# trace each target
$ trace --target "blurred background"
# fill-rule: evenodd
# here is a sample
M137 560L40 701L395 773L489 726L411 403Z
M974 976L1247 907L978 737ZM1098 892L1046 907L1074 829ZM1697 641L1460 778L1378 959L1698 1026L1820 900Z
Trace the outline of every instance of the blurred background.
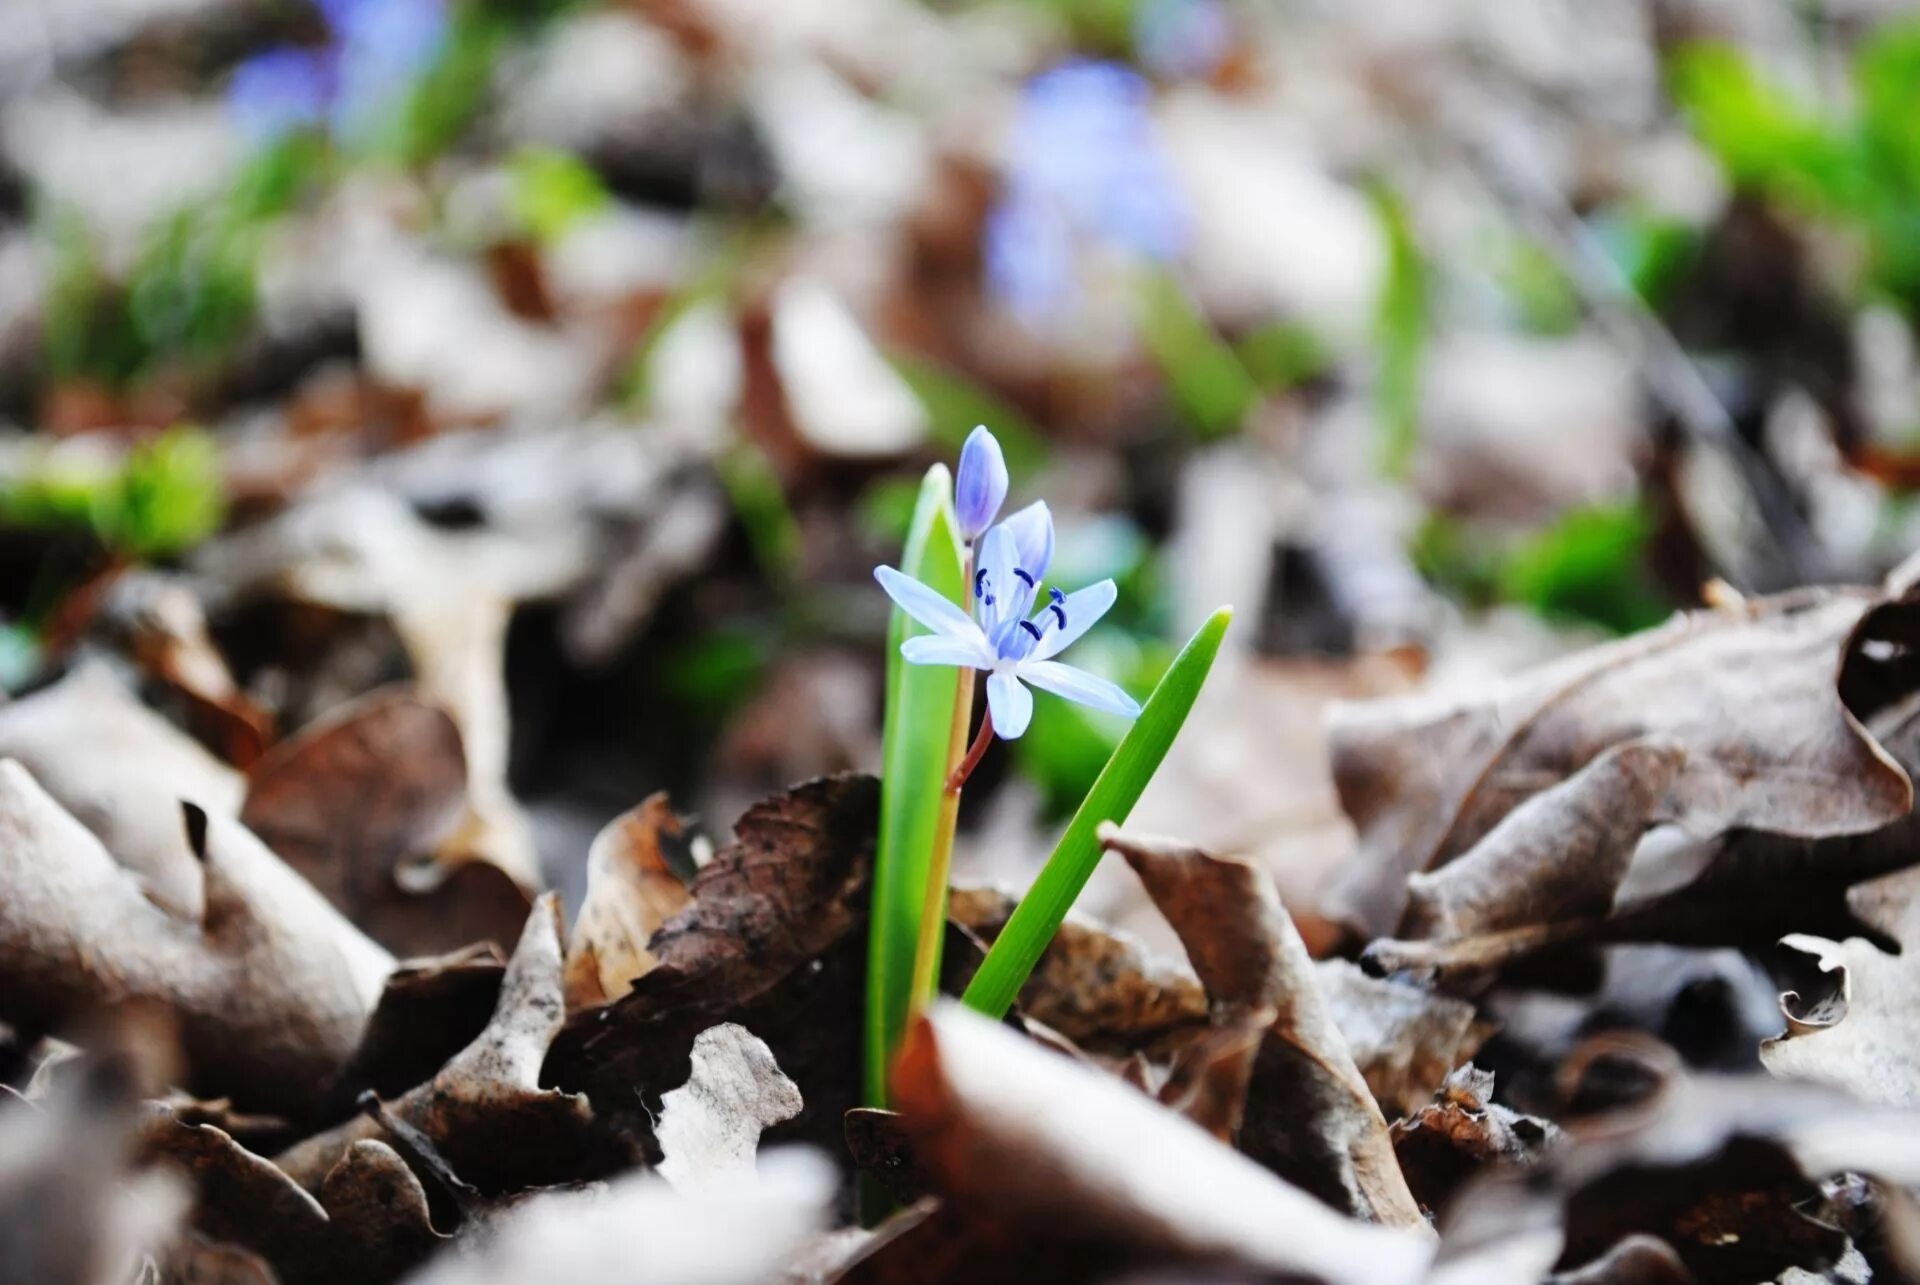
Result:
M1144 695L1186 632L1220 602L1238 607L1231 649L1137 821L1268 860L1297 908L1352 841L1327 784L1320 719L1327 701L1479 681L1725 593L1874 578L1919 542L1920 12L1870 0L628 0L5 0L0 30L0 682L17 695L91 667L111 670L234 767L382 685L410 680L455 714L475 802L473 851L578 894L587 844L601 823L658 787L721 830L748 800L799 777L877 763L884 604L870 569L896 557L918 475L983 422L1005 443L1018 503L1045 496L1060 521L1059 581L1115 577L1121 603L1075 658ZM1118 727L1044 695L1030 734L985 765L967 796L960 874L1021 881L1104 760ZM1101 877L1089 908L1128 920L1129 892Z

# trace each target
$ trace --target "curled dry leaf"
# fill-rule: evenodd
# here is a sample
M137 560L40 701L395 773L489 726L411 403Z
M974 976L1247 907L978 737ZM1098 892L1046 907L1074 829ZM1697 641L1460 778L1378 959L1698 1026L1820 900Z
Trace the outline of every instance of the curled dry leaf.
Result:
M176 1019L187 1064L187 1087L204 1097L228 1096L243 1108L297 1115L315 1108L359 1041L392 959L349 926L239 825L188 805L185 830L204 876L204 915L187 921L149 902L140 880L113 860L93 834L59 806L16 761L0 761L0 947L0 1019L41 1031L115 999L147 1000L165 1008Z
M1109 824L1101 828L1102 845L1126 858L1181 939L1224 1024L1242 1024L1256 1014L1264 1033L1254 1052L1238 1145L1252 1157L1344 1212L1410 1228L1425 1225L1394 1158L1386 1124L1319 989L1312 960L1267 875L1246 863L1220 858L1175 841L1128 836Z
M448 1251L408 1281L410 1285L523 1285L532 1280L577 1285L761 1285L776 1279L812 1235L825 1226L836 1181L832 1166L822 1156L788 1148L762 1157L759 1182L683 1192L652 1172L623 1175L601 1188L535 1196L496 1221L482 1236Z
M1568 1059L1566 1093L1571 1101L1619 1099L1617 1091L1591 1082L1641 1079L1622 1106L1565 1121L1565 1135L1529 1169L1524 1182L1494 1177L1470 1184L1450 1206L1442 1223L1443 1241L1478 1237L1490 1242L1525 1236L1545 1223L1561 1229L1560 1270L1586 1267L1631 1235L1658 1236L1700 1280L1771 1280L1791 1267L1821 1273L1846 1254L1848 1242L1819 1178L1847 1170L1905 1184L1920 1172L1920 1114L1869 1106L1817 1087L1752 1076L1691 1076L1679 1069L1678 1060L1654 1041L1596 1037Z
M1523 1167L1534 1162L1559 1133L1550 1122L1519 1114L1493 1101L1494 1075L1467 1064L1447 1076L1433 1100L1391 1126L1395 1152L1411 1190L1424 1208L1438 1211L1469 1178L1504 1167Z
M1417 698L1341 707L1332 734L1334 775L1343 806L1359 831L1361 847L1332 893L1332 909L1370 938L1391 934L1401 925L1410 875L1438 870L1475 847L1522 802L1566 780L1613 747L1657 737L1675 741L1685 757L1653 815L1703 837L1739 827L1811 839L1867 832L1907 815L1914 797L1908 776L1866 732L1842 699L1838 678L1856 643L1856 627L1880 599L1868 590L1822 590L1735 603L1677 618L1661 628L1586 651L1519 676L1482 697L1454 700Z
M1389 971L1411 968L1484 968L1552 942L1594 931L1607 916L1650 818L1685 765L1680 744L1662 737L1614 745L1567 779L1519 802L1471 849L1438 870L1408 875L1408 901L1400 930L1413 941L1382 941L1369 946L1368 964Z
M656 932L648 948L659 962L617 1001L573 1014L547 1060L547 1082L590 1095L598 1114L659 1157L653 1127L663 1093L688 1081L695 1038L718 1022L737 1022L763 1039L805 1100L799 1115L773 1132L776 1139L800 1138L832 1152L841 1149L842 1114L859 1102L860 1003L865 965L865 907L879 799L872 777L842 775L809 782L756 804L736 824L734 841L717 852L692 881L690 905Z
M1906 1106L1920 1105L1920 954L1920 869L1909 869L1855 886L1849 893L1850 906L1865 924L1902 948L1896 955L1858 935L1839 942L1803 935L1785 937L1781 946L1808 957L1823 985L1820 995L1785 992L1780 997L1786 1032L1761 1046L1761 1060L1774 1074L1832 1084L1870 1101Z
M339 1077L330 1096L329 1118L345 1118L365 1091L389 1099L425 1081L484 1031L498 1003L506 960L492 944L482 944L439 957L412 960L393 971L369 1019L360 1044Z
M1206 994L1190 972L1173 961L1157 958L1140 942L1123 933L1107 930L1072 912L1041 957L1019 997L1020 1010L1086 1049L1121 1054L1142 1048L1167 1035L1202 1027L1207 1021ZM1018 901L1010 893L994 888L955 889L949 899L949 917L990 944L1004 927Z
M343 1150L313 1192L302 1189L280 1166L244 1148L217 1126L188 1123L164 1108L153 1108L139 1131L141 1157L185 1174L196 1190L192 1220L197 1231L216 1242L237 1245L265 1260L286 1285L313 1285L342 1280L389 1281L427 1257L445 1238L433 1228L425 1191L413 1172L390 1146L376 1139L362 1139Z
M1111 1076L1044 1051L1030 1041L953 1004L941 1002L911 1026L893 1070L892 1087L902 1123L947 1206L982 1234L998 1234L1044 1261L1059 1246L1099 1246L1138 1261L1236 1262L1268 1271L1375 1285L1420 1279L1431 1250L1427 1239L1410 1231L1370 1226L1344 1218ZM877 1248L847 1279L911 1279L883 1274L886 1260L920 1253L917 1228ZM1097 1269L1101 1259L1092 1249L1071 1280ZM954 1230L951 1223L933 1222L927 1235Z
M538 900L503 977L492 1019L480 1035L431 1078L387 1106L392 1115L426 1135L460 1176L486 1194L577 1180L609 1171L627 1157L595 1124L585 1098L539 1087L542 1061L563 1019L559 909L553 893ZM280 1155L276 1162L306 1190L315 1191L353 1143L382 1135L377 1121L362 1115L300 1143Z
M1374 1098L1388 1119L1408 1114L1426 1102L1454 1069L1469 1061L1486 1035L1472 1004L1399 980L1369 977L1356 965L1340 958L1316 962L1317 984Z
M762 1131L795 1116L803 1105L798 1088L781 1072L767 1046L743 1027L728 1023L704 1031L696 1038L691 1054L692 1073L686 1084L663 1095L663 1106L656 1134L663 1155L657 1171L677 1189L687 1193L755 1179L754 1159Z
M586 895L568 943L566 970L567 999L570 1010L601 1004L625 994L632 983L655 965L647 944L659 927L687 906L691 898L685 883L672 869L662 848L662 840L679 838L683 830L664 793L657 793L603 827L588 852Z
M525 919L530 899L507 872L482 860L442 867L431 859L461 826L468 804L467 768L459 729L445 712L405 690L381 690L317 721L274 748L250 771L242 820L366 933L402 956L439 953L483 940L510 946Z
M104 663L83 663L59 683L0 709L0 756L18 759L50 795L94 833L120 864L144 878L154 900L191 919L201 913L201 874L179 824L179 803L190 801L211 815L235 815L244 790L240 776L146 707Z

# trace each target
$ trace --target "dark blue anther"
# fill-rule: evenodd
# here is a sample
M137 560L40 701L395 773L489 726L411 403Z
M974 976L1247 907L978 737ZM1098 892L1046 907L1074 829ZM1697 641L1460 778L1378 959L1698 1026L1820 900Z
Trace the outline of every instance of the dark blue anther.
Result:
M1035 580L1027 571L1021 568L1015 567L1014 572L1026 585L1030 590L1035 586Z
M1049 605L1049 610L1055 615L1061 628L1064 629L1067 625L1067 615L1062 605L1057 601Z
M976 571L974 579L974 593L977 599L984 596L984 590L987 577L987 572L984 567Z
M1022 628L1028 632L1035 641L1039 641L1042 636L1042 632L1032 621L1023 619L1019 623Z
M1049 591L1050 601L1055 604L1059 604L1064 602L1066 596L1060 588L1056 586L1050 586Z

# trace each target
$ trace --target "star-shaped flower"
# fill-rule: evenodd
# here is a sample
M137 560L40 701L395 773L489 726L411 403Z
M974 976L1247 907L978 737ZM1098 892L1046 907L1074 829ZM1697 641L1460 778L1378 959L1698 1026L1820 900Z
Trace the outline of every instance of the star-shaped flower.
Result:
M911 663L968 667L986 672L988 702L995 732L1008 741L1022 735L1030 722L1033 702L1027 683L1092 708L1127 716L1139 714L1139 704L1112 682L1052 659L1095 624L1115 602L1116 587L1110 578L1067 595L1050 587L1044 607L1030 615L1054 548L1052 519L1044 502L1037 502L988 530L981 542L972 587L972 615L932 588L890 566L876 567L876 579L896 604L933 633L906 640L901 653Z

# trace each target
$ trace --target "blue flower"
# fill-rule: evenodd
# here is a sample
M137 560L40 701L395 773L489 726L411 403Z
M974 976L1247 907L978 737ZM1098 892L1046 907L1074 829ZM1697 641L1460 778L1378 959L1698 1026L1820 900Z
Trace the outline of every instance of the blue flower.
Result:
M975 428L966 440L961 453L955 487L955 509L961 537L970 544L991 525L1005 499L1009 484L1008 474L1002 451L994 435L983 425Z
M328 44L317 48L286 46L266 50L237 65L228 84L227 102L245 132L268 140L291 130L326 123L342 135L365 133L378 126L404 89L433 60L444 40L447 20L444 0L317 0L331 35Z
M1008 308L1031 320L1042 319L1072 300L1078 248L1087 242L1158 261L1172 260L1184 250L1189 235L1188 216L1170 169L1155 139L1150 110L1150 86L1137 73L1113 63L1077 60L1043 73L1028 84L1015 125L1003 199L989 214L983 235L988 287Z
M1052 520L1044 503L1037 503L988 531L979 546L980 555L972 586L973 614L969 614L937 591L890 566L876 567L875 577L897 606L933 633L906 640L901 655L910 663L961 666L986 672L988 703L995 733L1007 740L1019 738L1030 723L1033 701L1027 683L1089 707L1126 716L1138 715L1140 706L1118 686L1053 658L1095 624L1115 602L1116 587L1110 578L1068 595L1049 587L1044 606L1031 616L1053 549Z

